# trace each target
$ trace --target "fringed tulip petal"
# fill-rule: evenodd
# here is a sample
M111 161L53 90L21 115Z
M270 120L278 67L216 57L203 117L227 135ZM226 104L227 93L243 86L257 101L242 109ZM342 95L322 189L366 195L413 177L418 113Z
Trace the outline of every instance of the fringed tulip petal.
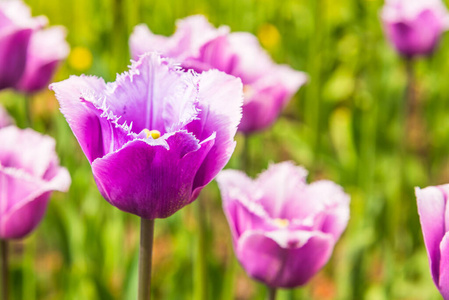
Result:
M214 134L216 135L215 144L205 159L195 178L194 187L196 189L194 195L198 193L200 189L210 182L227 163L233 152L236 144L234 140L238 125L241 119L241 104L243 100L242 91L242 85L239 79L216 70L211 70L200 75L199 82L199 89L197 109L198 109L198 117L185 127L201 140L205 139Z
M61 107L61 111L64 115L88 160L92 162L97 158L102 157L106 154L119 148L132 139L128 135L128 129L126 125L119 125L117 122L117 117L110 113L104 99L102 92L106 89L106 85L103 80L95 77L82 76L80 77L72 76L68 79L58 83L51 84L50 87L55 92Z

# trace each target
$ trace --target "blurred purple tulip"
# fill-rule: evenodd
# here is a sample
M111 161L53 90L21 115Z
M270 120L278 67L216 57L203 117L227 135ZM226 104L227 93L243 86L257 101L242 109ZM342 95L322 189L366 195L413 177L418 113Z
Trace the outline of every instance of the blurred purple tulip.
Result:
M196 199L201 189L212 180L228 161L235 147L234 137L241 117L241 107L243 99L241 83L239 79L214 70L197 75L192 72L184 72L167 60L153 53L148 53L132 64L131 69L127 72L118 76L116 82L106 84L101 78L83 76L79 77L73 76L64 81L51 84L50 88L55 91L63 113L87 158L91 164L94 177L101 193L108 202L120 209L147 219L166 218Z
M324 266L330 257L335 244L346 227L349 217L349 196L343 192L341 187L330 181L318 181L308 185L306 181L307 171L301 167L296 167L290 161L269 166L267 171L261 173L257 179L253 181L240 171L230 170L223 171L216 177L221 191L224 211L231 229L235 253L240 263L249 275L271 287L291 288L305 284L310 278Z
M449 213L447 205L449 190L449 184L444 185L427 187L423 189L417 188L415 190L419 215L425 244L427 250L431 273L434 282L444 299L449 299Z
M441 35L448 27L448 14L446 8L441 0L387 0L382 10L381 17L384 24L384 29L389 40L400 54L406 57L413 57L419 55L428 55L432 54L439 42Z
M21 130L14 126L10 126L0 129L0 180L1 184L0 191L0 239L17 239L26 236L37 226L44 216L49 198L53 190L67 191L70 184L70 176L67 170L59 166L58 158L55 152L55 143L53 138L42 135L30 129Z
M133 58L136 59L146 51L157 51L181 63L184 68L193 69L199 72L212 69L217 69L226 73L240 78L244 86L244 100L242 121L239 126L239 130L247 134L265 129L274 123L281 111L287 104L291 98L307 80L307 76L303 73L294 70L287 66L274 63L268 54L260 45L256 37L249 33L237 32L229 34L229 28L225 26L216 29L201 15L186 18L177 22L177 30L170 38L153 34L145 24L136 26L130 38L130 47Z
M6 1L0 2L0 90L5 88L12 87L16 85L25 69L27 50L30 39L33 31L41 28L47 24L47 18L41 17L32 18L30 10L23 2L18 1Z
M55 72L58 65L68 56L70 49L68 44L65 39L66 37L66 31L64 27L60 26L54 26L52 27L35 32L32 36L29 44L25 70L20 80L16 86L16 89L28 93L37 91L47 87Z
M67 57L69 50L67 42L65 40L65 31L59 27L51 27L45 30L41 29L48 24L47 17L41 16L32 18L30 10L21 0L12 0L0 2L0 89L13 88L28 93L36 91L47 86L56 69L58 63Z

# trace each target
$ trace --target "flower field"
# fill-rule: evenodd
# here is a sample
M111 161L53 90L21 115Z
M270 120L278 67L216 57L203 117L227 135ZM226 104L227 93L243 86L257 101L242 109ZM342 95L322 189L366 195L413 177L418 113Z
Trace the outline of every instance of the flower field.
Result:
M436 186L449 183L449 47L449 35L442 31L440 43L428 53L408 54L389 42L382 16L383 0L216 0L168 0L164 1L122 0L25 0L34 16L46 15L51 26L62 25L66 28L70 54L59 63L50 88L25 90L26 82L3 88L1 72L6 72L0 60L0 102L19 128L30 128L55 139L59 165L70 172L71 184L67 192L55 192L51 196L45 216L39 226L27 236L9 240L9 300L138 299L140 218L155 219L151 279L151 299L232 300L265 299L273 286L277 287L277 300L391 300L440 299L449 282L437 288L433 280L418 210L415 187ZM299 169L265 189L256 187L241 200L226 188L242 185L250 178L220 169L239 169L253 178L285 161L305 169L308 187L324 180L330 186L310 196L298 197L317 204L324 195L344 199L331 204L342 208L330 246L322 251L328 253L317 269L297 276L305 280L274 280L252 265L259 263L256 251L235 256L234 249L244 234L231 208L222 206L248 201L261 190L269 196L283 197L291 192L288 181L304 169ZM213 29L199 28L198 36L228 28L230 36L236 32L247 32L254 35L268 55L255 56L249 69L231 68L233 59L223 59L227 54L251 49L252 38L221 41L203 53L201 64L177 52L182 47L163 40L161 48L151 48L160 37L145 44L143 35L137 36L135 26L144 23L152 33L176 39L182 25L176 21L202 14ZM157 84L152 89L169 108L152 108L152 120L139 123L141 102L135 111L123 109L123 118L97 117L108 121L116 144L103 137L106 125L92 122L96 110L117 112L115 103L131 103L143 94L137 87L138 75L147 73ZM169 136L161 147L193 156L187 162L162 152L156 165L139 155L98 165L130 143L143 140L152 145L162 136ZM263 100L264 83L275 82L271 95L283 103L259 112L242 99ZM124 142L117 137L114 124L127 120L134 122ZM290 226L293 221L283 216L270 216L278 231ZM148 51L161 53L165 48L177 60L173 66L155 54L138 56ZM115 84L98 84L90 77L74 77L82 74L93 75ZM445 216L447 194L442 190L441 217ZM195 92L174 93L184 82ZM104 138L101 155L91 145ZM161 171L143 179L142 172L153 168ZM179 71L181 67L192 68L201 75ZM140 202L149 193L156 204ZM0 167L4 165L1 154L6 148L0 139ZM87 113L79 113L87 103L94 104ZM329 233L321 223L319 237ZM146 191L159 179L158 190ZM267 271L274 267L260 258ZM266 76L256 84L253 75ZM349 205L349 219L345 218L345 205ZM304 225L299 230L317 232ZM106 109L96 102L105 99ZM433 273L444 274L444 266ZM32 151L34 145L18 152ZM94 85L95 93L85 91ZM242 124L236 130L243 110ZM289 70L278 70L279 63ZM171 173L182 174L182 180ZM260 230L272 231L265 225Z

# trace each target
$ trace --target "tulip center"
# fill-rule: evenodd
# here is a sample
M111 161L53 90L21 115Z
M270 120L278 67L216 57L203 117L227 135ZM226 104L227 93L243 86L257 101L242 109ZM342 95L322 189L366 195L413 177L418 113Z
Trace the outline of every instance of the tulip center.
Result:
M151 130L151 131L147 129L142 130L145 132L146 136L146 138L153 137L151 138L156 139L160 137L161 135L161 133L157 130Z
M289 220L285 219L276 218L275 220L274 218L274 222L278 227L283 228L287 227L290 223Z

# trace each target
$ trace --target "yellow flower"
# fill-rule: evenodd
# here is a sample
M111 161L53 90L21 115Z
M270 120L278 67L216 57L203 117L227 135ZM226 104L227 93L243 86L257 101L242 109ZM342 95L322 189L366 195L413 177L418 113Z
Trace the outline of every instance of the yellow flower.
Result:
M280 42L281 37L279 31L274 25L267 23L260 25L257 35L261 43L265 48L272 49L276 47Z
M78 46L73 49L70 54L68 60L70 67L78 71L85 71L89 69L92 65L93 57L91 52L85 47Z

